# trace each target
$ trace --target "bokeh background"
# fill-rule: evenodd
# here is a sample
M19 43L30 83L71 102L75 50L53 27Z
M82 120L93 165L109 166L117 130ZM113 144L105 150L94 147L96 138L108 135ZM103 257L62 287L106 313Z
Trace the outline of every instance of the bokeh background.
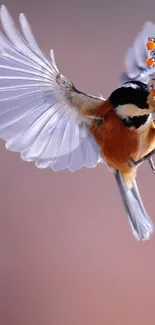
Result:
M103 165L91 170L84 169L75 173L65 172L55 173L50 170L38 170L33 164L22 162L18 154L7 152L1 140L0 145L0 325L84 325L119 324L154 325L155 319L155 235L147 243L139 243L135 241L128 223L113 176ZM126 50L130 46L146 20L151 20L155 22L155 2L150 0L143 2L139 0L135 1L69 0L6 0L6 4L17 23L18 13L23 12L27 15L37 39L44 50L49 53L50 48L54 48L57 63L62 73L74 81L77 87L84 91L95 95L101 93L106 97L116 87L119 75L123 68L123 60ZM155 223L155 178L146 162L139 170L138 181L146 207Z

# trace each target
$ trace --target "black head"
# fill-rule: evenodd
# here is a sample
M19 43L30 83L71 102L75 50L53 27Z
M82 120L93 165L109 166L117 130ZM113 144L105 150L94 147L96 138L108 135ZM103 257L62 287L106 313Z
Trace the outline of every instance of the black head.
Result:
M151 89L150 86L139 81L131 81L127 82L119 88L114 91L110 96L109 99L118 116L120 117L127 127L133 127L137 129L138 128L146 123L152 111L152 109L149 105L147 101L148 101L148 97Z
M127 82L119 88L117 89L113 92L112 93L109 98L113 107L114 108L115 108L121 105L131 104L135 105L139 108L141 109L145 109L149 108L149 105L147 103L148 96L150 91L150 87L146 84L143 83L139 81L130 81L128 82Z

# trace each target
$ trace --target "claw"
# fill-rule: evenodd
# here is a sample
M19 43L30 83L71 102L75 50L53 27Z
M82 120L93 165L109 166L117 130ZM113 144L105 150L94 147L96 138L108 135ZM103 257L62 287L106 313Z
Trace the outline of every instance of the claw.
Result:
M153 167L153 162L152 157L155 153L155 149L153 149L153 150L143 157L137 161L135 162L139 164L140 163L148 159L149 161L151 158L151 163Z
M154 174L155 174L155 167L154 162L152 157L154 153L155 155L155 149L153 150L149 153L140 159L136 161L134 161L134 160L130 158L128 161L128 164L129 166L134 168L146 160L148 160L149 163Z
M137 162L130 158L128 161L128 165L131 167L135 168L137 166Z

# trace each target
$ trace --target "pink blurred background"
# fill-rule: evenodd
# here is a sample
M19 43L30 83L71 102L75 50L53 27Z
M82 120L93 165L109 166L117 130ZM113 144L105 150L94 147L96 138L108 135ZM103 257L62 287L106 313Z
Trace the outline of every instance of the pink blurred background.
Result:
M147 243L139 243L135 241L128 223L113 176L103 165L91 170L84 169L75 173L71 173L67 171L55 173L50 170L38 170L33 164L22 162L18 154L6 152L3 141L0 141L0 159L1 163L0 178L0 324L5 325L107 325L118 324L155 325L155 235ZM25 12L31 24L36 37L43 49L48 53L50 48L54 48L57 63L62 73L74 81L77 87L84 91L95 95L99 93L106 97L116 87L119 74L123 69L123 60L127 47L131 45L135 36L140 30L146 20L152 20L155 24L155 2L150 0L145 2L132 0L128 2L121 0L95 1L47 0L41 1L7 0L5 3L16 21L20 12ZM139 170L138 181L146 207L155 223L154 201L155 179L146 162Z

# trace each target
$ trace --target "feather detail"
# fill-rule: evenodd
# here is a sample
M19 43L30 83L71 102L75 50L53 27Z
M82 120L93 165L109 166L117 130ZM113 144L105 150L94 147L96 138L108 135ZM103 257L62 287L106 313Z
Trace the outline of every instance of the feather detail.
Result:
M132 183L132 187L130 188L127 187L120 172L116 170L115 175L115 177L120 193L122 199L124 204L124 207L128 215L129 221L133 234L136 239L137 240L142 241L149 240L151 236L154 231L154 226L152 221L148 215L145 209L141 199L137 185L135 179Z
M3 5L0 10L0 19L7 38L0 32L0 137L6 141L6 148L20 153L23 160L28 161L34 161L37 167L42 168L51 167L54 171L59 170L68 169L74 171L85 166L89 168L95 167L102 160L100 152L100 148L89 129L90 121L89 115L98 108L102 107L105 100L103 98L89 95L79 91L75 88L74 84L59 72L54 56L53 50L50 51L50 58L42 51L36 41L29 24L23 13L19 16L23 37L18 31L15 24L6 7Z

